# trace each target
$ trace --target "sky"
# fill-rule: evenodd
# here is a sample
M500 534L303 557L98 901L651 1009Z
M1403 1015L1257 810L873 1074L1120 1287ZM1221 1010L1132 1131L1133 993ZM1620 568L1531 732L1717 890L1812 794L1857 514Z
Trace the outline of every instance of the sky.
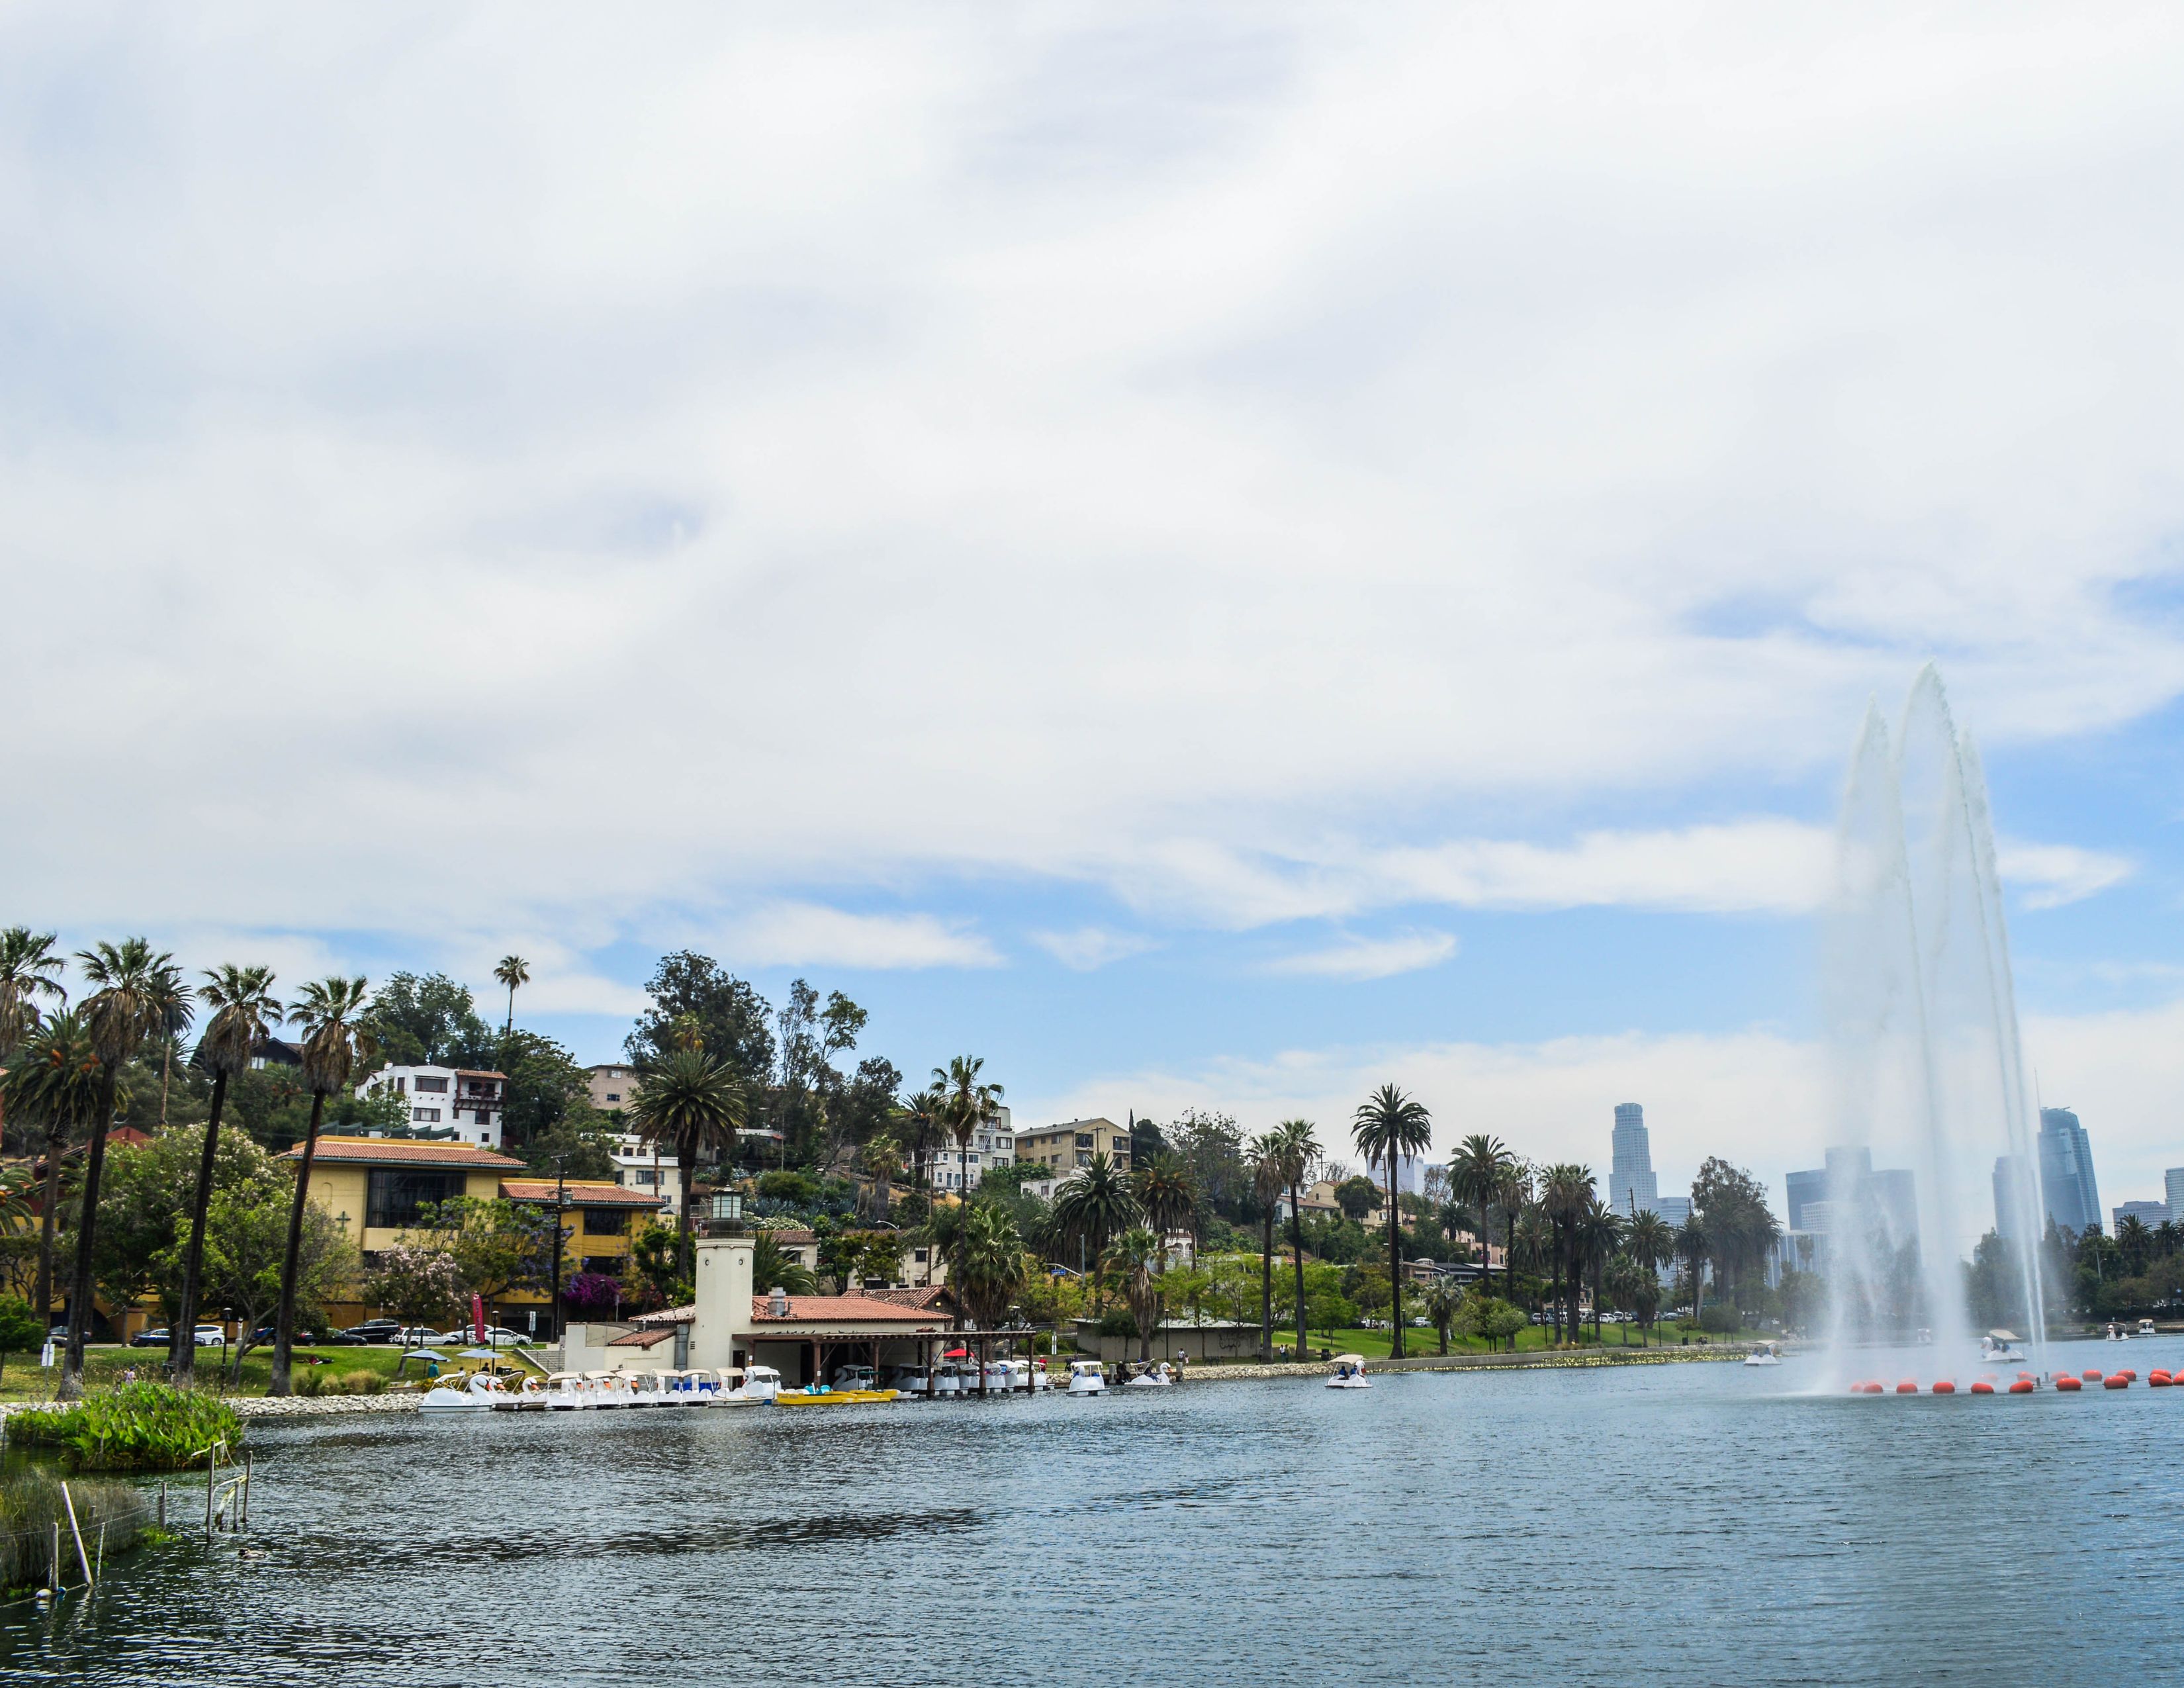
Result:
M266 960L283 978L443 969L479 988L510 950L532 963L518 1015L590 1061L613 1058L659 955L695 947L778 998L797 976L870 1009L865 1046L912 1074L980 1053L1022 1120L1222 1108L1253 1129L1301 1114L1335 1141L1368 1088L1397 1081L1432 1107L1440 1150L1471 1130L1606 1172L1613 1104L1643 1102L1664 1189L1722 1153L1773 1183L1833 1140L1817 1050L1816 933L1844 772L1869 699L1892 714L1931 660L1992 779L2029 1064L2090 1130L2106 1202L2153 1195L2184 1150L2178 775L2184 755L2184 16L2163 7L993 7L125 8L84 3L0 13L0 558L9 730L0 745L0 914L82 943L141 930L192 965Z

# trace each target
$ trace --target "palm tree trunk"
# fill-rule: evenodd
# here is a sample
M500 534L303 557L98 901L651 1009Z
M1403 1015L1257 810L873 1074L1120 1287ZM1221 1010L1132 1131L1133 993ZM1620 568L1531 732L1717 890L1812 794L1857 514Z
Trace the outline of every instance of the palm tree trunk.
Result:
M678 1216L678 1260L686 1276L694 1287L694 1249L692 1209L692 1186L697 1145L694 1142L688 1145L677 1144L679 1202L681 1211Z
M108 1065L103 1070L99 1107L87 1148L74 1277L70 1304L69 1337L58 1399L74 1399L81 1396L84 1345L94 1312L92 1256L95 1237L98 1200L107 1137L114 1114L119 1068Z
M1396 1153L1391 1145L1385 1160L1388 1176L1391 1310L1392 1357L1400 1360L1405 1357L1404 1329L1401 1295L1401 1265L1400 1256L1400 1212L1396 1192Z
M1273 1220L1273 1211L1271 1203L1264 1212L1262 1228L1262 1321L1261 1363L1272 1362L1272 1290L1271 1287Z
M315 1089L294 1190L287 1240L268 1391L269 1396L286 1397L292 1394L291 1364L295 1305L305 1205L326 1093Z
M228 1083L228 1074L224 1069L216 1074L192 1202L191 1229L185 1260L182 1289L172 1329L170 1362L173 1376L178 1383L187 1383L193 1374L196 1349L195 1331L200 1284L203 1240L214 1181L215 1151Z
M1308 1341L1307 1318L1302 1256L1300 1195L1298 1185L1293 1182L1290 1185L1291 1205L1290 1228L1295 1279L1297 1341L1295 1359L1301 1362L1306 1357Z
M163 1040L160 1111L160 1127L164 1130L169 1123L169 1103L173 1037L170 1035Z
M1513 1274L1514 1261L1514 1233L1518 1217L1514 1204L1505 1210L1505 1298L1515 1306Z
M43 1206L41 1220L41 1246L37 1269L36 1311L42 1323L42 1346L44 1331L50 1329L53 1267L57 1230L60 1160L64 1146L64 1138L57 1131L48 1136Z

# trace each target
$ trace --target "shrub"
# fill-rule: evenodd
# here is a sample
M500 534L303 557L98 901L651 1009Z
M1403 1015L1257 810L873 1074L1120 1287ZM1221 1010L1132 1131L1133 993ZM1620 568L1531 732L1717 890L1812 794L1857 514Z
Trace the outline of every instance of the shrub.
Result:
M9 1416L5 1423L6 1440L14 1446L59 1449L73 1469L155 1471L186 1468L200 1462L209 1446L224 1440L231 1448L241 1442L243 1427L235 1412L219 1398L154 1382L126 1384L66 1407L28 1410Z
M110 1557L154 1534L153 1513L145 1496L126 1482L73 1479L65 1501L60 1480L49 1472L23 1469L0 1479L0 1590L11 1593L44 1585L50 1574L51 1528L58 1522L64 1542L64 1581L79 1581L81 1576L73 1563L74 1540L69 1524L67 1501L73 1501L76 1525L88 1543L96 1541L101 1524L106 1528L104 1552Z
M1709 1303L1702 1309L1698 1322L1701 1330L1711 1334L1724 1334L1732 1333L1739 1329L1740 1320L1735 1309L1723 1303Z

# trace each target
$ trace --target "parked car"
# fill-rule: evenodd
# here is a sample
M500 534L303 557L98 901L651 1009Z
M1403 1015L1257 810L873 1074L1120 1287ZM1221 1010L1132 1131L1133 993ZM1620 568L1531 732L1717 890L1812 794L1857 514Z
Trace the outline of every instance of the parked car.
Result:
M483 1345L496 1348L521 1346L530 1340L520 1333L500 1327L487 1327ZM471 1327L465 1326L446 1333L437 1340L444 1344L471 1345L476 1343Z
M334 1330L323 1334L319 1340L319 1345L365 1345L369 1339L351 1330Z
M390 1340L397 1345L406 1347L432 1346L448 1340L461 1340L443 1338L440 1333L427 1326L398 1327Z
M136 1347L164 1347L170 1343L170 1331L166 1327L142 1332L131 1339L130 1345ZM199 1324L195 1329L195 1345L201 1347L225 1345L226 1338L223 1328L217 1325Z
M396 1334L402 1328L400 1322L393 1318L381 1318L365 1321L344 1331L343 1335L354 1337L367 1344L382 1344L393 1341Z

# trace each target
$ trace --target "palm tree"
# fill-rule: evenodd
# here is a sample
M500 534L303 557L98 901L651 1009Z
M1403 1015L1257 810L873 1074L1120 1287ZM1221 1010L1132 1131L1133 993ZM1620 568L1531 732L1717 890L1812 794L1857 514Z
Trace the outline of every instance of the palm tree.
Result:
M1160 1239L1150 1228L1139 1224L1125 1230L1100 1257L1102 1271L1120 1277L1124 1296L1139 1330L1142 1362L1150 1363L1151 1339L1159 1322L1158 1274L1164 1256Z
M1190 1167L1172 1151L1157 1154L1149 1164L1136 1170L1132 1176L1132 1189L1150 1225L1165 1240L1167 1234L1190 1225L1199 1212L1200 1200L1196 1181Z
M1557 1245L1553 1256L1557 1290L1557 1340L1576 1339L1580 1264L1576 1245L1578 1223L1596 1195L1595 1176L1587 1167L1574 1163L1561 1163L1547 1167L1540 1179L1542 1212L1553 1227Z
M950 1259L950 1285L967 1310L976 1329L995 1329L1027 1281L1023 1244L1013 1217L1003 1209L983 1201L961 1206L961 1221L956 1228Z
M933 1069L933 1082L942 1095L940 1117L954 1137L959 1151L959 1194L967 1196L972 1185L967 1178L967 1153L973 1134L981 1125L989 1125L999 1118L999 1105L1005 1093L1001 1085L979 1080L983 1058L967 1055L952 1058L947 1069Z
M151 989L153 1028L159 1038L161 1062L159 1128L164 1130L168 1123L172 1058L177 1041L188 1029L194 1017L195 990L183 983L181 968L170 959L153 970Z
M1448 1179L1451 1190L1478 1216L1481 1247L1482 1278L1485 1271L1490 1210L1501 1196L1509 1174L1516 1167L1516 1157L1498 1138L1483 1133L1465 1136L1449 1163Z
M1434 1325L1439 1335L1440 1354L1445 1357L1449 1353L1451 1327L1462 1300L1461 1293L1446 1279L1437 1276L1426 1293L1423 1309Z
M1512 1210L1508 1262L1512 1268L1520 1257L1525 1265L1528 1276L1536 1276L1552 1265L1555 1242L1554 1229L1538 1201L1526 1199ZM1538 1296L1527 1297L1534 1312L1540 1311Z
M512 1036L513 1007L514 995L518 989L529 982L531 976L527 962L521 955L510 955L503 958L494 971L494 977L508 991L508 1012L504 1037Z
M1623 1223L1618 1215L1595 1195L1581 1207L1575 1223L1577 1251L1588 1274L1593 1291L1593 1332L1595 1343L1599 1343L1603 1284L1602 1275L1607 1261L1617 1253L1623 1238Z
M753 1250L753 1289L760 1295L777 1287L788 1295L810 1295L816 1293L816 1280L799 1257L783 1250L770 1232L757 1232Z
M1705 1227L1697 1212L1689 1214L1675 1234L1675 1254L1690 1269L1692 1289L1691 1318L1696 1322L1700 1313L1702 1298L1702 1272L1712 1253L1712 1245Z
M1251 1177L1254 1195L1262 1211L1262 1307L1261 1360L1264 1364L1273 1361L1272 1326L1272 1262L1276 1210L1284 1184L1284 1165L1279 1133L1267 1133L1254 1138L1246 1150L1246 1165Z
M25 925L0 929L0 1062L3 1062L39 1029L36 999L42 996L64 1003L66 994L58 980L64 965L63 957L53 950L57 933L34 933ZM4 1123L5 1111L0 1109L0 1123Z
M285 1250L268 1395L284 1397L291 1393L291 1362L297 1285L305 1207L319 1134L327 1096L348 1088L355 1066L370 1057L371 1036L361 1023L368 991L366 978L336 976L306 984L289 1014L290 1022L303 1028L301 1071L314 1099L298 1162Z
M1516 1300L1513 1276L1518 1218L1532 1198L1532 1170L1523 1160L1513 1156L1512 1163L1496 1191L1496 1203L1503 1212L1505 1225L1505 1296L1513 1306Z
M46 1134L45 1174L35 1304L42 1324L51 1318L62 1159L70 1137L78 1128L87 1128L96 1116L101 1093L101 1067L88 1031L80 1013L61 1011L37 1023L6 1070L5 1093L8 1109L25 1123L42 1122Z
M1140 1219L1141 1211L1126 1175L1117 1169L1109 1154L1095 1153L1089 1166L1080 1170L1058 1189L1054 1206L1054 1218L1061 1236L1080 1243L1080 1258L1097 1262L1104 1256L1108 1240ZM1095 1307L1103 1304L1104 1283L1095 1278Z
M1392 1358L1401 1359L1405 1356L1397 1169L1401 1156L1422 1155L1431 1145L1430 1114L1423 1104L1406 1095L1396 1084L1385 1083L1357 1108L1352 1120L1353 1141L1369 1164L1377 1158L1387 1167L1391 1310Z
M170 955L153 951L143 938L131 938L118 944L103 942L76 956L87 983L96 988L82 1006L83 1021L101 1067L99 1103L92 1121L84 1167L75 1266L70 1295L68 1352L58 1394L65 1400L81 1394L82 1351L92 1315L95 1289L93 1262L99 1189L108 1134L115 1117L120 1067L136 1052L155 1024L163 974L173 966Z
M1274 1134L1281 1157L1281 1176L1289 1190L1297 1339L1295 1358L1302 1362L1306 1353L1308 1340L1301 1231L1301 1191L1323 1151L1317 1140L1312 1123L1300 1117L1282 1122Z
M884 1224L888 1219L891 1201L893 1180L900 1175L904 1167L900 1145L892 1135L882 1133L866 1145L861 1155L867 1169L873 1177L875 1185L873 1206L875 1220Z
M702 1049L677 1049L646 1067L628 1111L639 1137L655 1145L671 1145L677 1156L681 1198L678 1218L678 1252L685 1277L694 1280L694 1246L693 1236L692 1184L697 1156L705 1149L732 1155L738 1134L746 1119L746 1089L727 1062L709 1061Z
M941 1131L940 1122L945 1095L936 1086L905 1098L902 1112L909 1134L909 1151L912 1183L916 1187L930 1189L930 1152Z
M198 1046L198 1058L213 1074L214 1084L192 1207L191 1228L177 1311L171 1324L170 1364L177 1381L187 1381L193 1373L196 1346L194 1337L201 1282L203 1240L213 1191L215 1152L230 1081L247 1069L286 1011L270 992L275 977L269 967L226 965L208 971L197 995L213 1012Z

